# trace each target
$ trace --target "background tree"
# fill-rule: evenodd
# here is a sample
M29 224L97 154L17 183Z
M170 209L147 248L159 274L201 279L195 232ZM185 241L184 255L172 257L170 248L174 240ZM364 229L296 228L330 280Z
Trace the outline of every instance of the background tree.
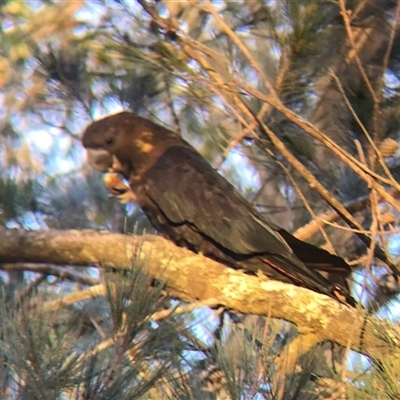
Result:
M113 232L152 231L136 206L124 207L108 197L99 177L85 165L79 138L84 126L95 118L125 108L180 132L261 211L279 225L314 243L347 258L354 267L354 293L371 312L379 311L385 317L392 312L398 292L396 263L392 259L397 249L398 194L399 70L399 1L247 1L218 3L190 1L140 1L2 2L0 13L2 25L0 45L1 158L0 189L1 222L5 228L105 229ZM158 323L149 316L183 305L165 295L163 285L151 288L137 261L127 280L105 268L98 270L57 263L4 257L2 280L2 338L4 345L4 396L52 399L62 394L90 398L243 398L313 398L335 396L398 398L396 364L376 370L359 361L348 372L321 364L321 352L300 360L304 374L272 367L296 334L294 325L274 320L246 320L256 335L232 325L229 318L216 309L173 313ZM71 306L58 308L57 314L38 312L57 297L77 295ZM107 296L88 295L88 286L95 286L106 281ZM95 347L112 339L112 346ZM311 366L319 375L310 375Z

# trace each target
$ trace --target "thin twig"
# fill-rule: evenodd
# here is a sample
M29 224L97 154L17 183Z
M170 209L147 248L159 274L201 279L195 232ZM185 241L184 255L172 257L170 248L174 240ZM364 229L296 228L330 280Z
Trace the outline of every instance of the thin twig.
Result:
M330 73L334 80L341 94L343 99L345 102L348 109L364 134L367 140L371 146L375 153L383 170L386 174L390 180L392 185L396 188L397 183L396 179L392 175L384 160L381 153L375 143L372 139L363 123L359 118L347 97L340 81L336 74L330 69ZM369 164L365 163L366 167Z
M317 216L314 212L312 208L302 192L299 186L285 165L281 162L277 160L276 161L278 164L284 171L289 178L292 185L301 201L302 201L305 207L308 211L310 213L311 219L316 220ZM334 248L331 242L322 225L324 224L319 224L319 229L326 243L328 244L329 248L328 250L335 253Z
M208 13L212 15L222 30L230 37L233 42L237 47L245 56L249 61L250 64L257 73L262 80L265 86L268 90L270 94L273 98L279 99L278 95L273 86L269 81L265 75L261 67L255 60L246 46L242 43L238 37L226 23L220 15L212 4L210 0L206 0L207 7L200 7L203 11Z
M297 229L293 234L298 238L302 240L306 240L310 238L318 232L318 226L319 222L317 220L321 220L325 223L332 223L340 219L339 214L335 211L328 211L318 216L316 221L311 221L307 224ZM370 197L371 196L367 195L343 204L343 206L347 209L349 213L354 214L370 206ZM389 194L396 198L400 196L400 192L393 188L388 190ZM334 225L341 229L342 227L338 225ZM378 197L379 201L381 200L381 197Z
M347 165L365 181L369 181L369 175L384 183L395 187L400 191L400 184L392 182L376 173L364 165L358 160L347 152L340 146L331 139L318 130L314 125L286 107L283 104L274 102L269 95L267 96L255 89L247 86L241 85L244 90L264 101L269 102L292 122L308 133L313 137L322 143L336 155L342 161ZM392 197L388 195L386 189L379 184L374 180L371 184L372 188L378 192L384 200L391 204L394 208L400 212L400 205Z
M350 44L353 51L352 54L355 60L360 73L372 97L374 102L379 103L379 101L367 75L363 65L362 64L360 58L358 54L359 49L357 47L355 42L353 33L350 22L348 11L345 4L345 0L339 0L338 2L340 10L340 13L342 17L348 38L349 38Z
M317 192L330 206L336 210L350 227L355 229L362 230L362 228L354 218L332 194L326 189L304 165L296 158L293 155L279 138L274 134L270 128L260 121L259 122L260 126L264 131L274 145L281 153L301 175ZM398 269L388 258L381 248L377 246L376 249L375 256L379 258L389 266L392 271L398 275L400 275L400 271ZM372 239L365 234L357 233L361 240L369 247Z
M90 286L97 285L100 283L99 279L93 278L87 275L74 271L69 268L65 268L61 267L48 265L44 264L33 264L29 263L23 264L10 264L0 264L0 270L7 271L29 271L42 274L46 276L56 276L62 279L68 280Z

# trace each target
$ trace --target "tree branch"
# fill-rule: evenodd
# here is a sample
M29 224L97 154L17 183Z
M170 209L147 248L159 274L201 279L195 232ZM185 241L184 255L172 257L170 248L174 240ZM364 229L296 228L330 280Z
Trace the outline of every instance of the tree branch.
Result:
M103 264L114 267L128 268L132 265L143 268L150 276L164 282L170 295L188 302L208 300L208 304L222 305L227 308L245 314L254 314L283 319L296 325L303 343L302 352L306 351L318 342L333 341L380 360L397 354L399 332L395 331L393 326L357 310L338 303L326 296L292 285L270 280L264 277L250 276L222 265L201 255L195 254L160 237L151 235L139 236L84 230L56 231L58 230L30 231L8 229L0 229L0 263L18 263L25 262L83 266ZM377 329L378 325L387 329L388 334L386 338L382 334L382 329Z
M11 264L0 264L0 270L7 271L7 272L14 271L28 271L45 275L46 276L54 276L59 278L63 280L69 280L69 281L91 286L97 285L100 283L99 279L93 278L85 274L78 273L75 271L61 267L54 266L45 264L45 265L25 263L22 264L15 263Z

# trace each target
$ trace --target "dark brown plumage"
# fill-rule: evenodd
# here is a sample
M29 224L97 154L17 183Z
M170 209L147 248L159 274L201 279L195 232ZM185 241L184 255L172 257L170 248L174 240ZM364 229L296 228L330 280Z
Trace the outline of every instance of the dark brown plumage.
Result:
M135 200L160 234L176 243L237 269L241 269L248 273L262 272L270 278L304 287L353 305L355 301L349 294L345 279L350 273L350 268L343 259L296 238L288 232L267 221L221 176L206 162L202 156L178 135L147 120L127 112L123 112L94 122L85 131L82 140L92 166L104 172L111 171L121 173L128 181ZM113 186L114 177L110 175L108 186L115 195L123 194L124 190L117 184ZM336 279L328 280L317 271L326 271Z

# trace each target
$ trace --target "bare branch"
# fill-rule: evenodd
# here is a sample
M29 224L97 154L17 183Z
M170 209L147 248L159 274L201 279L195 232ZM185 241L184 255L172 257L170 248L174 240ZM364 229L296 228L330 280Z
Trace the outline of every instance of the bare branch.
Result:
M35 264L24 263L24 264L0 264L0 270L7 271L28 271L42 274L46 276L54 276L63 279L91 286L99 284L99 279L94 278L84 274L79 273L73 270L57 266L47 265L48 264L43 265Z
M397 343L395 339L390 341L378 335L375 325L385 323L354 309L341 304L327 297L302 288L260 277L246 275L186 249L177 247L170 242L160 237L148 235L142 237L86 230L82 231L73 230L67 231L48 230L44 231L29 231L0 229L0 262L12 263L29 262L47 263L65 265L90 265L102 263L119 268L129 268L132 264L141 266L151 277L164 281L170 295L188 302L212 300L212 304L219 304L229 309L246 314L256 314L287 320L296 325L303 340L302 352L306 351L318 342L333 341L380 360L396 354ZM388 325L388 330L395 328Z

